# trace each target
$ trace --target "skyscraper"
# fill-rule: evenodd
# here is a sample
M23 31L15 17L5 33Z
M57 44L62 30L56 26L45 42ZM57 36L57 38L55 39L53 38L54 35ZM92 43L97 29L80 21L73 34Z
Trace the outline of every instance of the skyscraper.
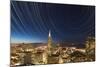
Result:
M48 54L51 55L52 43L51 32L49 29L48 41L48 45L47 46L48 50Z

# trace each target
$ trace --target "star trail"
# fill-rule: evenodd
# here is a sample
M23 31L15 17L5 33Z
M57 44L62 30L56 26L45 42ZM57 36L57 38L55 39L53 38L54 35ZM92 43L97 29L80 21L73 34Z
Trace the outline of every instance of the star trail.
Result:
M95 6L84 5L80 5L62 4L49 3L31 2L15 1L11 1L11 33L11 42L14 43L20 43L24 42L28 43L41 42L47 42L48 37L48 33L50 29L51 31L51 35L53 39L55 42L64 41L79 42L83 42L89 35L91 36L95 36Z

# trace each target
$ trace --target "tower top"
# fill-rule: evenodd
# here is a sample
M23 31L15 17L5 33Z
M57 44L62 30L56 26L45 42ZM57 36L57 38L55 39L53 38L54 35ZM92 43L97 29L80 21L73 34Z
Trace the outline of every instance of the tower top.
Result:
M51 31L49 29L49 37L51 37Z

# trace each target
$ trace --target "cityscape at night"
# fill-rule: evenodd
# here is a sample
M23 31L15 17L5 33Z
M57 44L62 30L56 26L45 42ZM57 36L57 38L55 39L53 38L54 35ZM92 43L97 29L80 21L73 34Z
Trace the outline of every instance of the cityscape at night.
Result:
M35 2L19 1L11 1L11 6L10 4L11 10L11 55L10 53L11 57L10 56L11 61L10 62L12 67L15 66L27 66L34 65L53 64L72 63L81 62L88 62L95 61L95 6L83 5L62 4L52 3Z

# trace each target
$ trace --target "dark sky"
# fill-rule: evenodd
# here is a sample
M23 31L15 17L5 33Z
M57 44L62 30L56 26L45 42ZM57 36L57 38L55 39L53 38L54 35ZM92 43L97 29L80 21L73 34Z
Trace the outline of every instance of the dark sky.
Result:
M83 42L86 38L86 37L90 35L93 36L95 35L95 6L89 6L75 5L59 4L43 3L35 2L11 1L11 41L12 43L33 42L47 42L48 37L48 33L50 29L51 31L52 39L57 42L62 41L66 41L79 42Z

